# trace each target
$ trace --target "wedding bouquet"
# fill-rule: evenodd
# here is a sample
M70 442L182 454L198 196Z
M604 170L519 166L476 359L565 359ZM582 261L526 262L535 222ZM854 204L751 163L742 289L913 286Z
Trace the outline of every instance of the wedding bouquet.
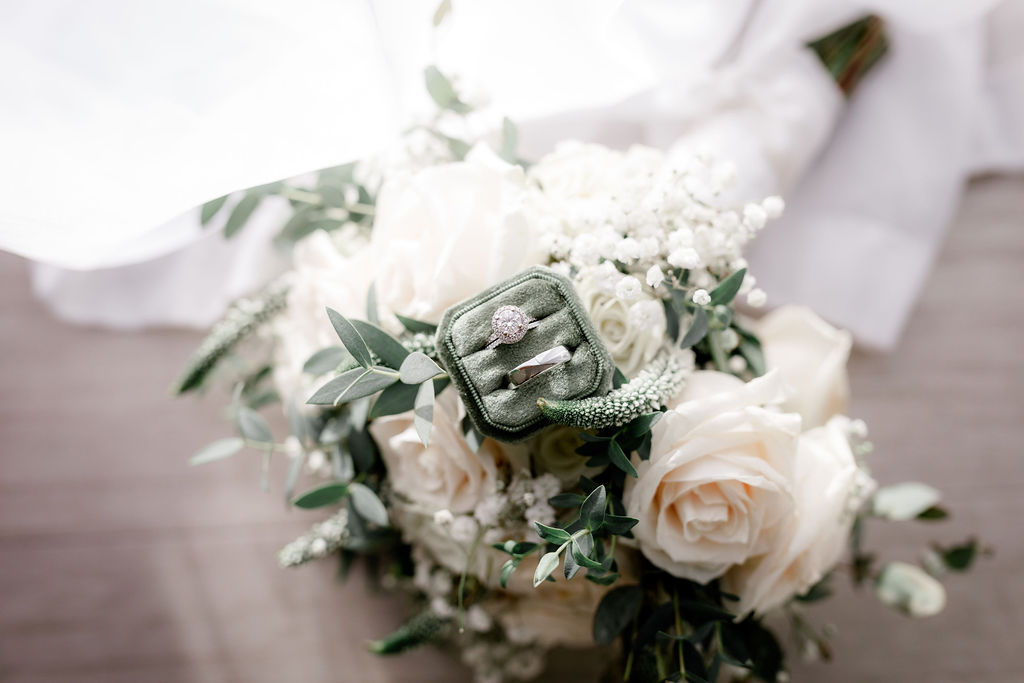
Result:
M176 390L195 391L217 375L234 386L230 411L239 434L201 449L192 463L210 462L246 449L288 461L284 497L297 508L322 510L322 519L281 549L278 559L285 568L332 556L345 565L369 556L383 586L406 593L415 609L408 621L370 646L375 653L392 655L431 641L455 646L480 681L527 680L538 676L550 648L605 646L609 681L783 680L784 653L766 617L783 612L805 652L827 653L825 630L810 625L800 606L829 596L829 579L844 572L886 604L918 617L939 613L946 599L938 576L970 566L978 545L933 546L912 562L880 562L863 547L864 519L933 520L945 517L937 491L918 482L878 488L868 468L867 426L845 415L850 336L801 307L781 307L755 320L767 297L748 269L742 250L785 207L782 198L728 199L738 169L704 152L670 160L658 150L639 146L622 151L568 141L530 165L516 157L515 128L506 120L497 153L483 141L464 142L475 109L433 68L426 81L442 111L387 154L294 183L276 183L204 206L203 222L225 216L228 233L239 230L262 200L288 201L293 211L280 240L291 248L292 267L257 296L237 303L196 352ZM291 433L276 436L258 409L281 401Z

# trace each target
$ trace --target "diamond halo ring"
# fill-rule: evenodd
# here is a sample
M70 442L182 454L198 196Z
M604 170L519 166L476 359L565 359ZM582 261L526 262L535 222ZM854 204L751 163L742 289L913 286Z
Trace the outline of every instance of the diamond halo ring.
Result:
M525 335L527 331L539 325L539 321L535 320L518 307L513 305L506 305L498 308L493 315L491 320L492 334L488 339L485 348L492 349L502 344L512 344L521 340Z

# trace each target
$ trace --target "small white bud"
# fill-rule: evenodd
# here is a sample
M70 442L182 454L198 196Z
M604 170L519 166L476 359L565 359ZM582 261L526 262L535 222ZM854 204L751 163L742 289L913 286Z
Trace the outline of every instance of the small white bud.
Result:
M710 294L704 289L697 289L692 296L692 301L699 306L705 306L711 303L711 299Z
M454 517L451 511L447 509L443 509L436 511L433 515L433 521L435 525L444 526L451 524L454 519Z
M620 279L615 288L616 297L625 301L630 301L635 299L640 295L642 286L639 280L632 276L625 276Z
M683 247L672 251L668 257L669 264L679 268L690 269L697 268L700 264L700 257L698 253L695 249L688 247Z
M785 207L785 202L780 196L769 196L764 199L761 204L769 219L775 219L781 216Z
M728 367L730 371L736 374L744 372L747 368L747 362L742 356L734 355L728 359Z
M720 335L720 340L722 348L727 351L731 351L739 345L740 339L738 333L731 327L722 331Z
M743 212L745 224L755 230L761 229L766 223L768 216L766 210L757 204L747 204L744 208Z
M646 283L653 288L656 288L661 285L665 278L662 270L658 264L654 264L646 273Z
M327 550L327 542L322 538L316 538L311 543L309 548L310 554L318 557L324 555Z
M765 305L767 298L766 292L762 289L756 288L747 293L747 303L754 308L759 308Z

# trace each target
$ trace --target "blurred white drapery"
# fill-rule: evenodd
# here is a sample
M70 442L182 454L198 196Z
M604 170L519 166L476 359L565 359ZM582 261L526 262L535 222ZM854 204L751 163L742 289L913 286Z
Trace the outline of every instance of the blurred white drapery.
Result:
M755 246L749 260L772 303L805 302L873 346L894 344L970 172L1024 167L1024 52L1015 38L1024 27L1021 2L805 0L454 1L450 17L436 33L429 25L434 3L304 0L287 3L232 0L157 2L42 0L0 12L0 57L19 68L0 71L5 106L0 111L0 246L38 261L34 286L58 313L70 319L121 326L210 323L230 299L254 287L283 265L267 238L280 214L273 204L230 244L200 230L195 205L229 191L347 161L386 145L413 116L428 109L421 70L431 62L490 95L494 108L520 122L525 153L537 155L565 136L621 145L638 142L676 149L706 146L738 162L743 190L753 196L777 192L787 195L788 212ZM871 10L886 17L891 51L845 103L805 43Z

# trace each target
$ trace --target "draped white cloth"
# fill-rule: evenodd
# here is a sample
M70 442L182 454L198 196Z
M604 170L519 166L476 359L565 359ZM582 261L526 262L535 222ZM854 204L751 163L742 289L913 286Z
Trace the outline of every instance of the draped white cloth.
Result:
M36 259L35 289L59 314L73 320L127 327L149 324L209 325L230 299L252 289L284 265L267 240L284 207L268 205L239 239L228 243L199 228L195 205L232 190L347 161L386 145L413 117L429 108L422 86L423 65L434 63L490 97L494 109L520 122L524 152L535 157L560 138L582 138L619 146L636 141L674 149L706 147L736 161L742 177L737 196L786 195L788 213L760 237L749 258L772 303L806 302L874 347L894 344L971 172L1024 168L1024 51L1017 37L1024 28L1024 3L1012 0L876 0L626 0L454 0L451 14L438 31L430 28L434 2L305 0L286 3L233 0L159 2L40 0L0 9L0 58L13 67L0 71L0 149L0 247ZM870 11L885 16L892 49L846 102L804 43Z

